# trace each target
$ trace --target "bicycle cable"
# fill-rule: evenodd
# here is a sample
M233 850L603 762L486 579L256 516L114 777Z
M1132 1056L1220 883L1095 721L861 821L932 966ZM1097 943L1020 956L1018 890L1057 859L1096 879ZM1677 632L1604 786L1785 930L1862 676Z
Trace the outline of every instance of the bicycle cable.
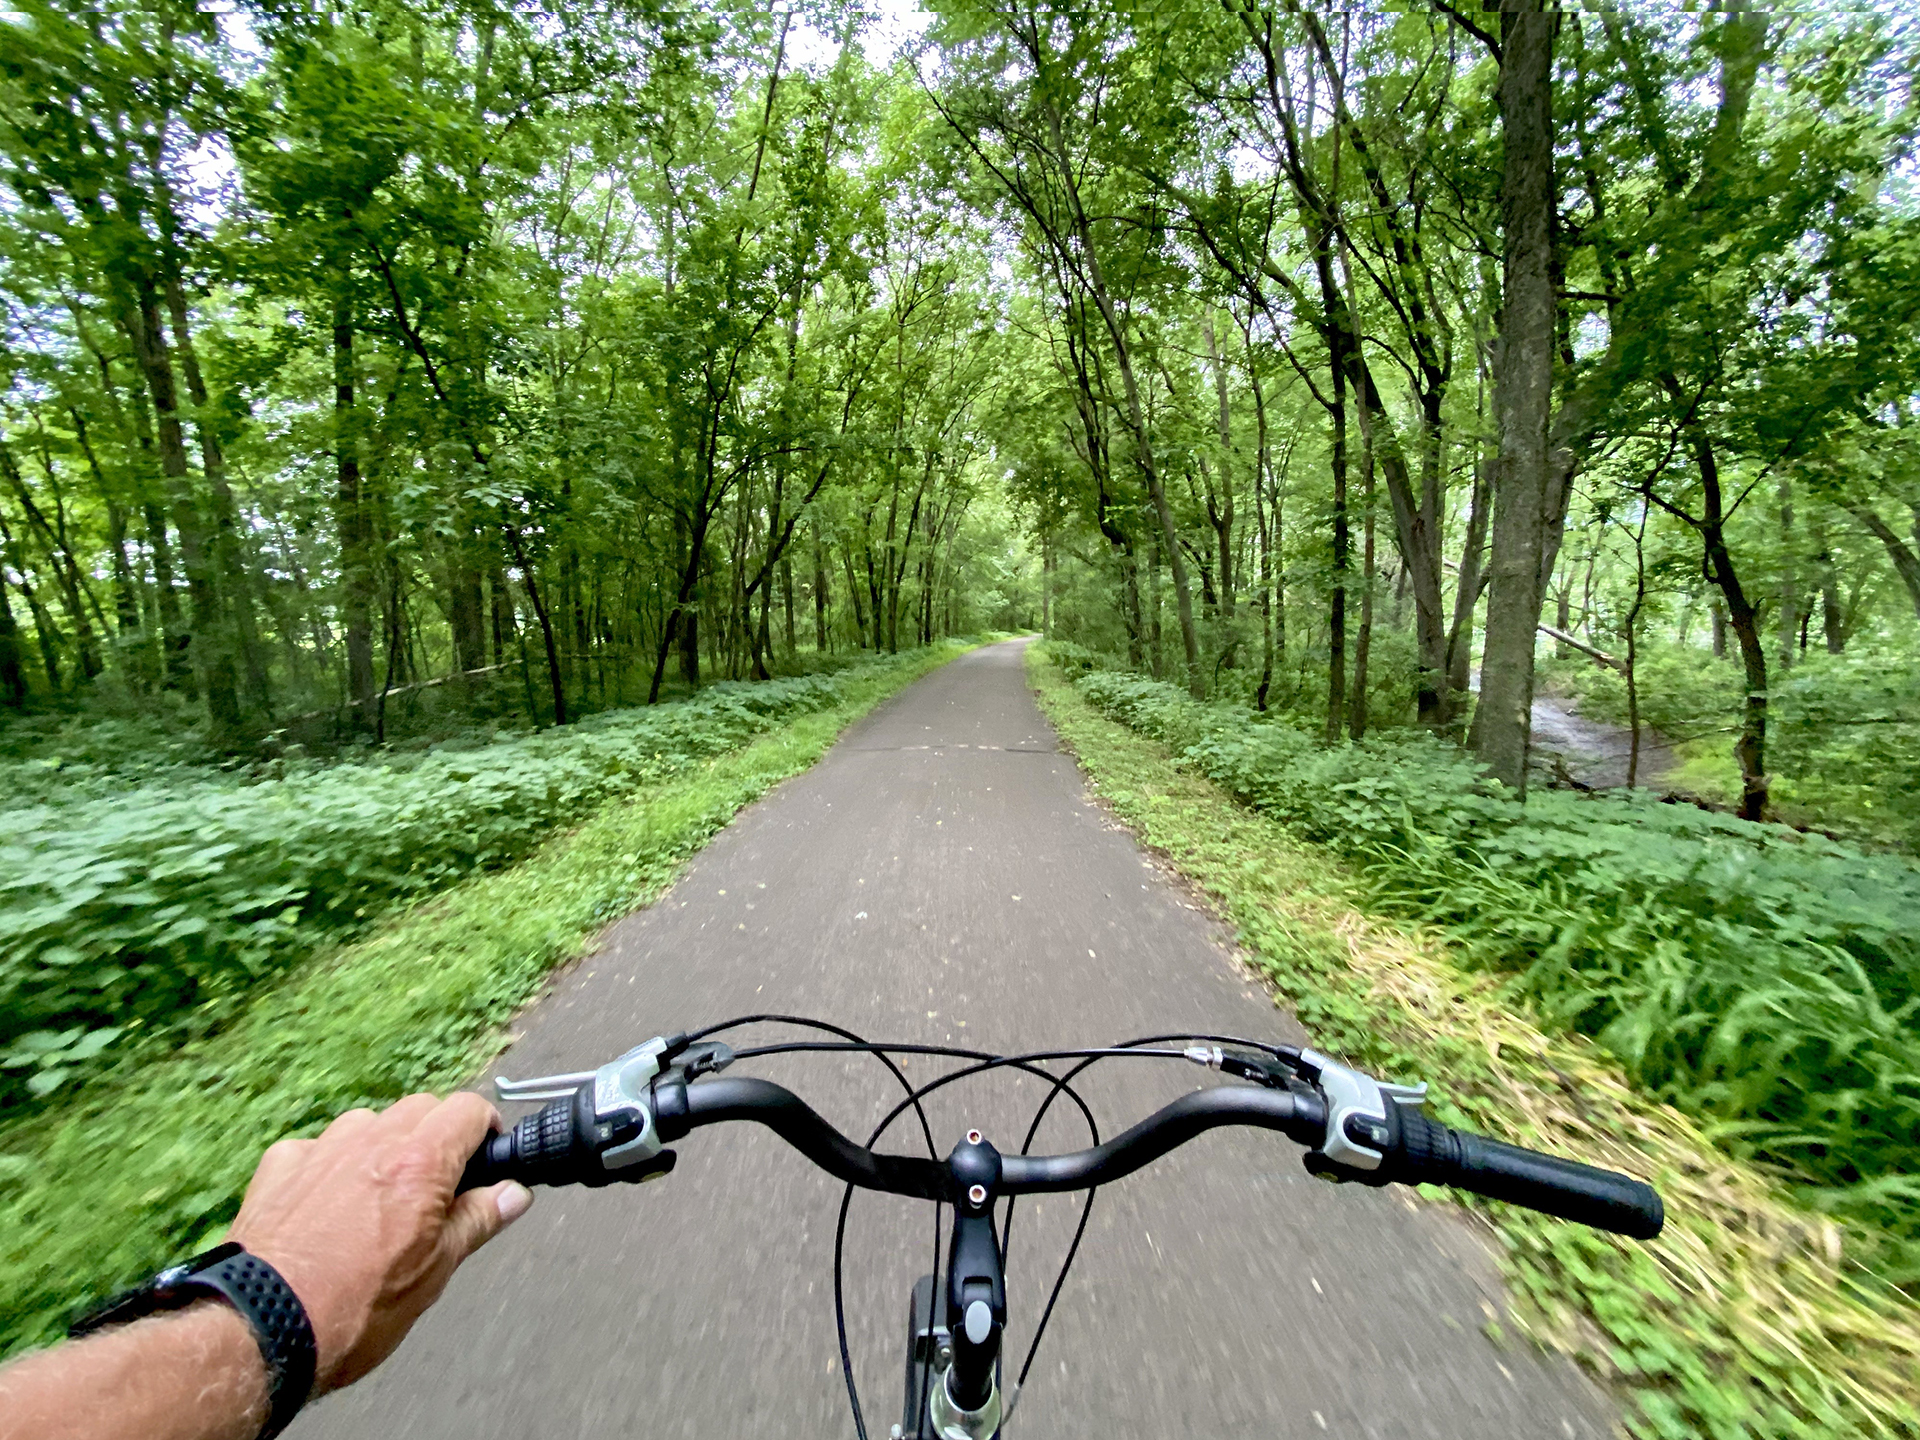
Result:
M882 1062L907 1093L882 1119L866 1141L870 1150L909 1107L916 1113L930 1157L939 1158L923 1103L926 1096L959 1080L1004 1067L1047 1080L1051 1088L1036 1111L1019 1153L1028 1155L1046 1113L1061 1094L1066 1094L1080 1111L1094 1146L1100 1144L1098 1121L1071 1082L1099 1060L1117 1058L1191 1059L1186 1050L1154 1050L1146 1047L1183 1039L1239 1045L1265 1052L1290 1069L1298 1066L1299 1048L1231 1036L1204 1034L1168 1034L1141 1038L1116 1046L1044 1051L1008 1056L953 1046L874 1042L832 1023L779 1013L764 1013L725 1020L688 1035L695 1041L750 1024L792 1024L842 1037L836 1041L785 1041L734 1050L734 1060L798 1053L869 1053ZM847 1335L844 1286L844 1238L855 1184L845 1188L836 1224L834 1255L834 1295L840 1360L858 1440L868 1440ZM1090 1220L1096 1186L1089 1188L1074 1232L1008 1400L1006 1417L1010 1419ZM975 1062L915 1087L892 1059L892 1055L923 1055ZM929 1324L938 1304L943 1218L936 1204ZM922 1355L919 1394L924 1398L932 1381L933 1346L928 1345ZM1000 1240L1003 1257L1009 1246L1015 1197L1009 1196ZM1071 1060L1080 1062L1062 1076L1041 1068L1043 1061Z

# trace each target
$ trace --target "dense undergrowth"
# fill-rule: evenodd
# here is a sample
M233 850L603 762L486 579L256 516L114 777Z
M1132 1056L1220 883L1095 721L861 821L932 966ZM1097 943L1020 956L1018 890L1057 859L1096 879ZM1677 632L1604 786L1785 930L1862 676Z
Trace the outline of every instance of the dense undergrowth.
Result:
M796 716L834 707L894 661L867 661L828 675L714 686L683 702L602 713L571 726L461 746L383 754L376 760L325 767L297 762L233 775L171 758L136 776L115 772L110 755L77 765L65 792L46 785L47 761L18 760L6 769L5 837L0 839L0 1110L34 1101L157 1031L171 1040L216 1023L249 987L320 943L349 935L395 904L433 892L463 874L508 863L528 853L553 827L576 820L608 797L671 778Z
M1243 805L1160 742L1098 709L1036 654L1032 672L1048 714L1102 796L1126 823L1202 888L1233 926L1244 954L1322 1048L1392 1078L1436 1081L1429 1106L1447 1122L1650 1179L1667 1200L1667 1228L1655 1243L1633 1242L1453 1191L1426 1191L1433 1198L1467 1206L1491 1228L1509 1290L1509 1308L1485 1327L1495 1344L1511 1343L1509 1327L1569 1354L1616 1390L1626 1431L1643 1440L1913 1440L1920 1435L1920 1313L1870 1268L1878 1256L1830 1219L1794 1205L1774 1173L1727 1156L1692 1119L1628 1082L1617 1062L1577 1031L1543 1030L1497 972L1464 965L1448 934L1377 913L1364 867L1302 837L1293 826Z
M1920 851L1920 774L1912 760L1920 751L1920 675L1909 646L1862 642L1837 655L1811 651L1770 683L1767 760L1775 811L1784 819L1883 847ZM1745 693L1737 660L1714 657L1709 649L1654 640L1645 644L1638 668L1639 701L1644 722L1675 742L1680 764L1661 783L1731 805L1740 792L1739 773L1731 752ZM1626 685L1620 673L1571 656L1551 663L1546 670L1555 688L1577 697L1582 712L1623 725L1628 720Z
M1354 862L1384 906L1444 926L1473 963L1512 975L1510 985L1550 1021L1593 1035L1646 1091L1703 1118L1726 1148L1786 1171L1808 1203L1887 1233L1886 1272L1905 1282L1920 1277L1920 1177L1920 871L1893 857L1867 855L1827 840L1640 797L1541 792L1523 806L1493 786L1454 748L1421 734L1402 731L1331 749L1292 725L1264 721L1237 707L1198 705L1172 685L1097 669L1079 680L1079 691L1106 713L1170 746L1180 758L1254 807Z
M0 1355L52 1338L86 1305L219 1236L262 1150L281 1135L312 1133L350 1106L385 1104L410 1091L463 1083L498 1047L501 1027L555 965L574 957L598 927L655 897L687 858L766 788L810 765L858 714L969 647L947 642L842 671L833 704L799 713L744 745L602 804L582 823L505 869L469 876L425 902L402 907L351 943L328 948L247 993L221 1028L163 1052L122 1054L104 1074L61 1091L53 1105L14 1114L0 1129Z

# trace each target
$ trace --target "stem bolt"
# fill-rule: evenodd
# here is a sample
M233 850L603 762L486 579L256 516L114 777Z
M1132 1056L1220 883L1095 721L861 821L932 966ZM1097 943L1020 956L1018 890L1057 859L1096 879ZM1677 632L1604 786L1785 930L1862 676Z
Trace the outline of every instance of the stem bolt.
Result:
M967 1192L969 1203L976 1207L983 1205L987 1198L986 1188L980 1184L973 1184Z
M966 1134L966 1142L971 1145L978 1145L982 1143L983 1139L982 1133L977 1129L969 1129Z

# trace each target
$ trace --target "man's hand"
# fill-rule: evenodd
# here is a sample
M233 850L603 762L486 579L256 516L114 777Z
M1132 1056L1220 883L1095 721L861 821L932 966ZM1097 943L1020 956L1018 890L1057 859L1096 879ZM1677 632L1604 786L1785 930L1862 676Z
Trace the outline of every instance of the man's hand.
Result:
M493 1106L476 1094L461 1091L443 1101L425 1093L409 1096L382 1112L360 1109L341 1114L316 1140L281 1140L264 1154L228 1236L279 1270L307 1310L319 1351L314 1394L357 1381L389 1355L425 1309L435 1301L458 1265L530 1206L533 1195L515 1181L454 1195L466 1161L500 1119Z
M262 1158L229 1236L280 1271L307 1310L319 1353L313 1394L350 1383L381 1363L440 1292L459 1263L530 1206L531 1192L513 1182L454 1196L465 1162L499 1119L492 1106L475 1094L461 1092L442 1102L427 1093L410 1096L381 1113L361 1109L341 1116L317 1139L276 1143ZM218 1300L203 1300L180 1312L155 1316L29 1355L0 1368L0 1440L252 1440L269 1413L266 1370L251 1331L238 1312Z

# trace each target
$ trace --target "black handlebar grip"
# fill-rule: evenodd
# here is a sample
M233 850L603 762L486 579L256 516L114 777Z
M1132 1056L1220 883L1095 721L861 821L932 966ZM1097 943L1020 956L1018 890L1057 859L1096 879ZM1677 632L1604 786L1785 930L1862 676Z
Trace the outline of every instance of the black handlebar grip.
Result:
M1447 1185L1596 1228L1644 1240L1658 1237L1664 1225L1664 1206L1653 1186L1628 1176L1496 1141L1431 1120L1414 1107L1398 1104L1398 1144L1386 1167L1391 1180L1407 1184L1428 1183Z
M507 1131L489 1136L470 1159L457 1189L463 1191L509 1180L529 1185L554 1185L578 1182L583 1163L598 1163L589 1131L583 1137L575 1114L584 1096L579 1093L550 1101L538 1111L523 1116ZM590 1094L584 1097L589 1107Z

